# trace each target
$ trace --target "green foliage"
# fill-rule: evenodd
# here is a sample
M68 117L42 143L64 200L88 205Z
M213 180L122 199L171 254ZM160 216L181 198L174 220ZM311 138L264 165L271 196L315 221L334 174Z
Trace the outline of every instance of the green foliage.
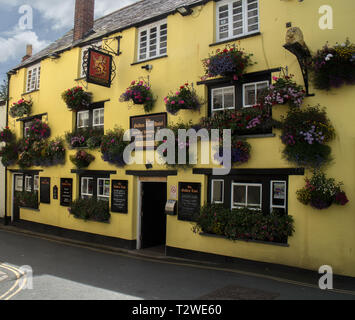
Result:
M88 109L89 106L92 100L92 96L91 93L85 92L82 87L78 86L68 89L62 93L62 98L66 104L69 109L73 111L78 111Z
M38 192L36 191L32 192L22 191L23 192L16 191L15 194L15 204L20 207L36 209L38 209L38 204L39 206L38 199Z
M319 105L315 107L309 107L305 109L291 109L288 113L286 117L282 119L280 126L282 131L281 139L285 146L283 153L287 160L298 165L314 168L319 167L328 163L331 161L331 148L325 144L336 138L335 137L335 131L330 121L327 116L325 109L320 110Z
M219 204L208 204L201 208L200 214L197 219L197 223L193 230L195 233L202 232L224 236L231 240L238 240L242 239L247 240L256 240L282 243L286 242L288 237L293 235L294 231L294 221L291 215L281 215L275 212L269 215L264 215L259 211L246 208L230 210Z
M111 216L109 210L109 202L96 199L92 197L87 199L78 199L72 202L68 211L77 218L87 220L91 220L99 222L108 222Z
M121 95L120 100L122 102L127 101L131 101L135 104L139 105L143 105L144 107L145 112L150 112L154 107L155 101L150 85L144 81L132 81L131 84L123 94Z
M16 142L14 141L10 142L12 143L6 143L6 145L0 149L0 153L1 161L2 163L5 167L14 165L17 161L18 159L18 146Z
M342 189L343 184L342 182L338 183L332 178L327 178L323 172L319 171L314 171L313 175L310 179L306 178L306 186L297 192L297 197L299 201L305 205L310 205L315 208L320 210L325 209L329 207L334 203L340 205L345 205L348 201L345 193Z
M355 84L355 45L347 39L345 43L341 44L337 43L334 47L330 47L327 43L322 49L318 51L312 59L312 67L313 81L316 88L322 90L329 90L332 88L338 88L345 84Z
M7 80L3 80L3 84L0 85L0 101L5 101L6 103L9 99L8 94L8 82Z
M123 158L123 154L125 149L129 144L129 142L123 140L124 134L124 129L116 127L114 130L110 130L106 132L102 139L101 147L102 159L107 162L114 164L121 167L125 166L126 164Z
M89 166L95 159L96 158L92 155L86 152L87 151L79 150L74 156L70 156L70 159L73 164L79 169L85 168Z
M30 115L33 103L31 100L27 100L21 99L17 102L13 103L11 107L10 108L9 113L13 118L22 117L25 115Z
M101 129L85 128L81 128L79 129L78 129L73 132L66 132L65 137L65 139L67 143L71 149L78 148L83 148L87 147L92 150L100 147L102 140L103 135L104 137L104 131Z

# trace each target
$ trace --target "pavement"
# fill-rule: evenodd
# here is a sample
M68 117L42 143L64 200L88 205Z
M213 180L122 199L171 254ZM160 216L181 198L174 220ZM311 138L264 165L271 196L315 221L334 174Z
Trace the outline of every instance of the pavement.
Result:
M353 278L340 277L334 280L334 290L320 290L315 279L315 273L287 268L266 266L256 263L224 264L166 257L154 250L142 251L132 251L44 235L9 226L0 226L0 300L154 300L312 300L355 300L355 287Z

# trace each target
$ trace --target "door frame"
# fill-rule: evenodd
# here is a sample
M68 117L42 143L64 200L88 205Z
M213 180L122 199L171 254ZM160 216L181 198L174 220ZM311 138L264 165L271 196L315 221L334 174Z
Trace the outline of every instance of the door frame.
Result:
M147 182L160 183L166 183L167 185L167 178L157 177L138 177L137 184L137 235L136 248L137 250L141 250L142 246L142 198L143 184Z

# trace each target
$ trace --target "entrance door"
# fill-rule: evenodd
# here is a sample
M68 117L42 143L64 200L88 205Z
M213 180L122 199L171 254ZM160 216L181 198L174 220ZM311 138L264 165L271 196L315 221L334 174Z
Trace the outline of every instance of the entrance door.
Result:
M159 182L144 182L142 185L142 221L141 230L142 240L141 247L142 249L166 244L166 220L165 207L167 199L167 184Z
M21 174L16 174L15 176L14 174L14 178L13 189L14 187L13 194L13 210L12 221L15 222L20 220L20 211L18 203L16 200L16 194L23 191L23 175Z

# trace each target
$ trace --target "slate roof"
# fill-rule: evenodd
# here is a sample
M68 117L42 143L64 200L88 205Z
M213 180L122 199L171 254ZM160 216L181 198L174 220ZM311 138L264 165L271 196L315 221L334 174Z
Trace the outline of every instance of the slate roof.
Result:
M71 48L90 41L91 40L98 39L113 33L147 22L147 23L155 18L173 13L178 8L182 6L194 6L209 2L210 0L141 0L98 19L94 23L93 32L83 39L75 42L73 42L73 29L68 32L62 37L41 51L35 54L14 68L14 70L19 69L31 64L38 62L52 53L65 51Z

